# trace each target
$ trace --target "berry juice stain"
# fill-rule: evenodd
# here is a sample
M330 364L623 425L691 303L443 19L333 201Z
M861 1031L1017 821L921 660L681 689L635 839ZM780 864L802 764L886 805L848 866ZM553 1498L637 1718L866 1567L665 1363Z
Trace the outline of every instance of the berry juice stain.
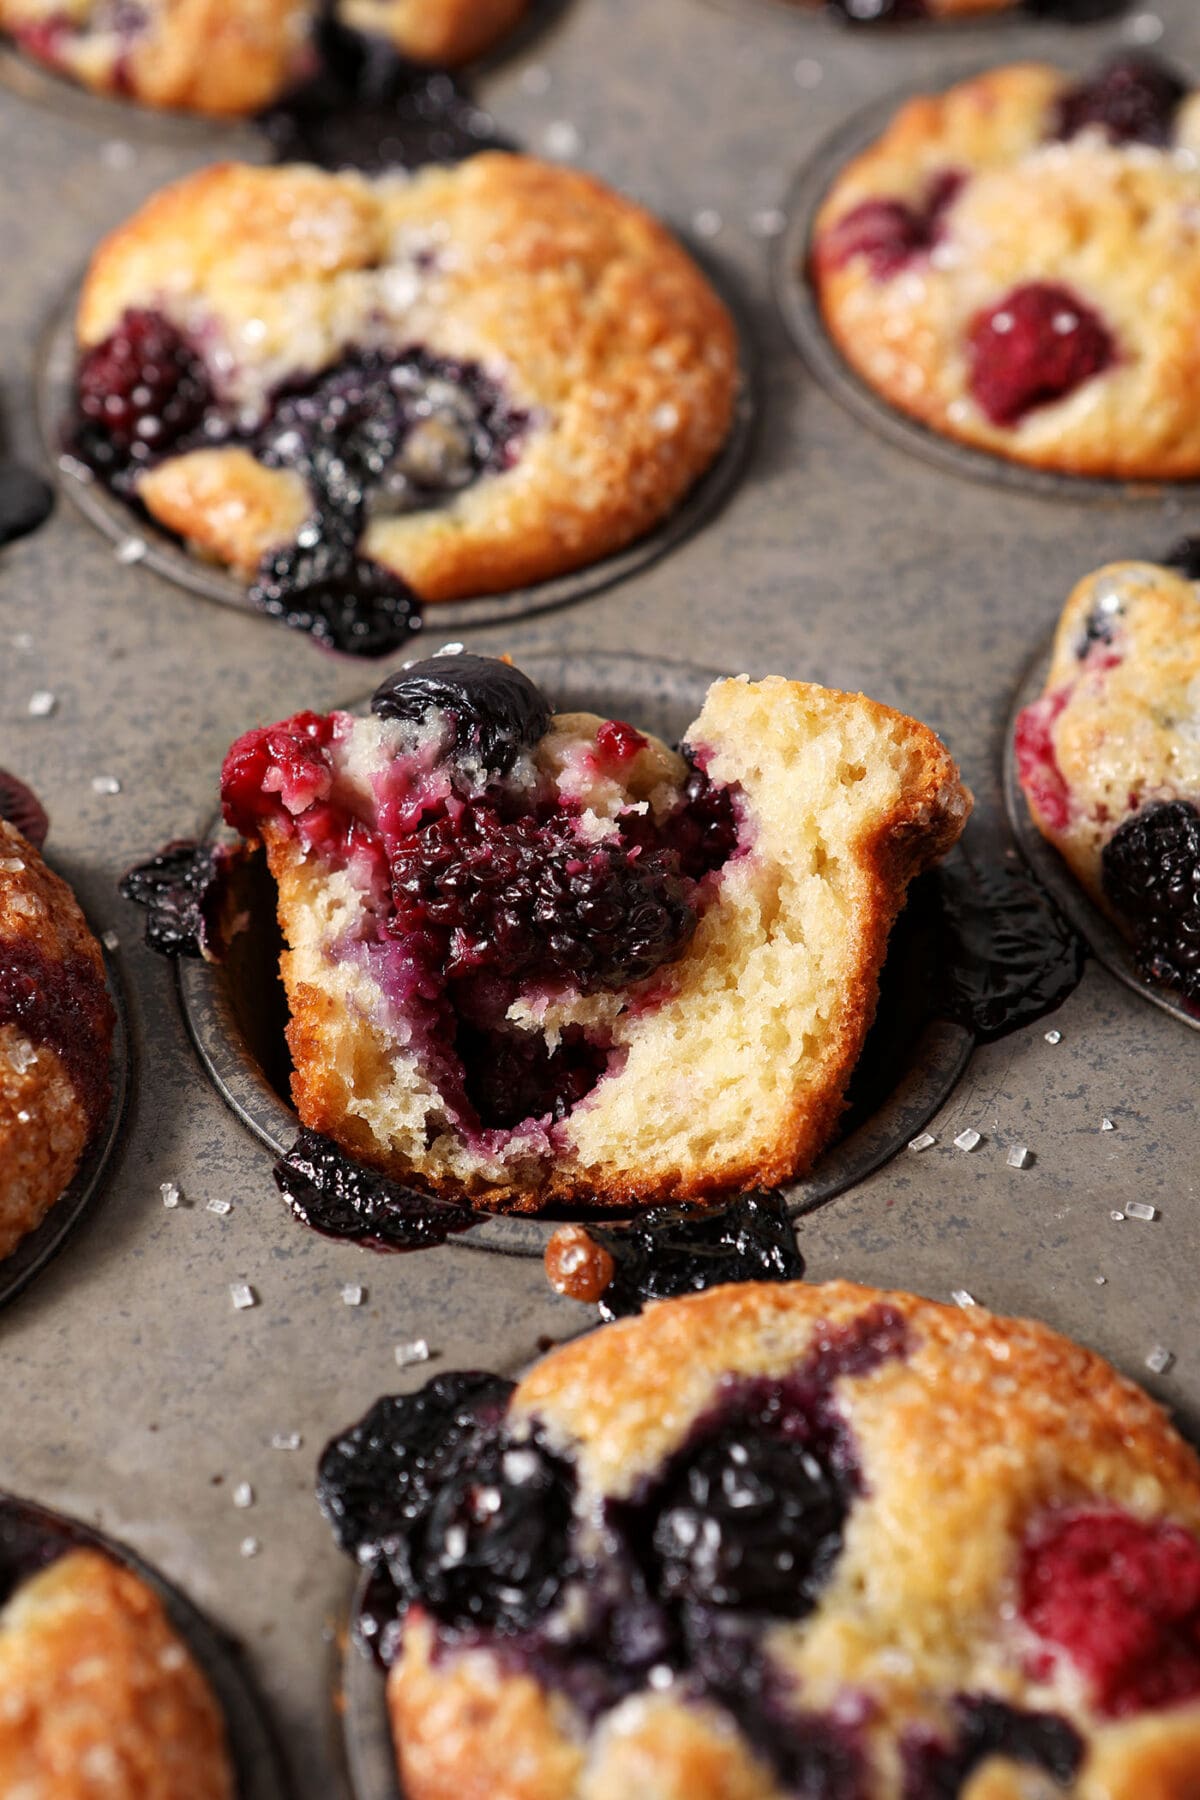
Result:
M406 1187L350 1159L337 1145L313 1132L303 1129L289 1151L274 1164L273 1179L296 1218L325 1236L351 1240L371 1250L400 1252L436 1247L479 1222L481 1216L471 1208L442 1201Z

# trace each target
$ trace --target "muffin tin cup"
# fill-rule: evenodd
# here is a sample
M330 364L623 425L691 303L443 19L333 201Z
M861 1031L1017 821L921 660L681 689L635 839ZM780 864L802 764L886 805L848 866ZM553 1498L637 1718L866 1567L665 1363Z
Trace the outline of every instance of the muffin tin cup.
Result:
M955 476L1048 499L1110 506L1115 502L1158 504L1173 499L1181 504L1200 504L1200 481L1124 481L1038 469L946 437L907 416L882 397L850 366L827 329L814 287L807 274L816 217L832 186L848 162L876 140L906 101L982 74L989 66L973 62L967 66L950 64L856 113L824 143L796 177L785 206L786 226L775 241L772 274L776 303L787 333L813 376L848 412L897 449ZM1094 50L1077 58L1082 71L1094 57Z
M738 324L739 382L731 428L717 457L665 520L630 546L574 572L505 593L458 601L425 603L425 633L487 628L558 610L601 593L642 572L692 536L719 510L741 477L753 442L757 412L757 374L752 342L736 301L721 293ZM52 318L40 344L36 361L36 407L44 449L62 490L122 555L147 567L189 593L244 613L278 629L287 629L252 603L244 584L225 569L201 560L152 520L116 496L79 461L63 451L64 429L69 416L76 354L73 325L82 282L76 282ZM347 658L371 667L386 662L384 658Z
M169 1619L210 1684L224 1716L229 1752L236 1783L236 1800L288 1800L292 1788L287 1769L260 1700L234 1643L217 1630L185 1595L139 1555L91 1525L56 1512L33 1501L0 1491L0 1565L7 1549L14 1547L46 1566L73 1550L84 1548L99 1551L140 1578L157 1594Z
M103 950L107 988L115 1015L110 1065L111 1100L105 1117L93 1137L71 1181L36 1228L22 1239L10 1255L0 1261L0 1307L17 1297L62 1247L81 1220L101 1196L109 1164L120 1138L132 1076L132 1048L123 992L115 961Z
M283 1036L286 1008L276 968L279 946L270 879L260 867L248 909L258 924L236 941L225 964L183 959L177 965L178 992L187 1027L206 1071L233 1112L277 1156L289 1148L301 1126L286 1097L288 1065ZM827 1151L811 1174L785 1190L795 1217L810 1212L863 1179L903 1147L937 1111L962 1074L974 1044L973 1034L961 1025L935 1018L924 1022L898 1047L895 1083L842 1140ZM720 672L620 654L586 656L547 654L522 656L520 665L544 688L560 711L586 710L631 719L669 741L678 741L701 708L707 688ZM450 1241L454 1245L513 1256L541 1257L554 1220L495 1215Z
M365 1571L355 1583L340 1672L338 1708L342 1723L343 1744L354 1800L405 1800L399 1778L387 1704L385 1671L356 1642L353 1626L359 1615L370 1575Z
M1017 717L1023 708L1041 696L1053 655L1053 635L1036 654L1018 688L1007 725L1003 775L1005 805L1016 842L1025 861L1099 961L1113 976L1146 1000L1194 1030L1200 1030L1200 1017L1192 1013L1172 991L1146 981L1137 971L1129 941L1090 898L1057 850L1045 839L1035 825L1019 781L1014 736Z
M64 77L25 53L10 41L0 41L0 89L40 108L48 110L69 123L89 128L110 141L156 142L186 150L211 148L215 157L241 153L258 161L269 144L264 134L255 131L251 122L241 118L225 118L156 108L93 91Z

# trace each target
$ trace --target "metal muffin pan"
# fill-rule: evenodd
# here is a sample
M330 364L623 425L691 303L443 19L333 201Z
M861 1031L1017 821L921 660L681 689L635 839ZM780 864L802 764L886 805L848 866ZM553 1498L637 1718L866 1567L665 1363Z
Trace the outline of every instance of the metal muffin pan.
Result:
M0 1570L8 1556L29 1557L40 1567L49 1567L62 1556L78 1549L95 1550L128 1569L152 1589L213 1690L225 1717L229 1755L235 1776L237 1800L285 1800L292 1787L269 1720L245 1672L238 1648L210 1623L189 1598L144 1559L91 1526L10 1494L0 1492Z
M287 1092L289 1064L282 1032L287 1010L277 977L279 934L275 920L273 883L256 867L247 885L250 928L234 940L229 959L219 966L196 959L181 960L176 973L187 1026L203 1065L233 1112L278 1156L290 1146L300 1126ZM894 1009L879 1021L880 1034L888 1033L888 1064L881 1087L860 1104L848 1132L789 1193L797 1215L814 1209L855 1183L904 1147L941 1105L967 1062L974 1039L964 1027L942 1020L919 1021L911 1031ZM589 711L630 720L673 743L682 739L718 672L626 654L554 656L541 653L521 658L521 665L549 695L558 712ZM454 1239L455 1246L540 1258L553 1227L549 1221L496 1216Z
M945 471L999 487L1013 487L1050 499L1069 499L1086 502L1138 501L1160 505L1168 492L1187 503L1200 504L1200 481L1168 482L1118 481L1033 468L944 436L894 407L848 364L826 326L814 287L807 274L816 218L829 191L844 165L875 142L907 99L940 91L981 72L988 64L974 60L967 66L949 62L909 88L872 103L839 127L798 174L785 206L786 224L776 240L774 279L777 301L786 329L817 380L854 415L900 449ZM1093 64L1096 54L1089 35L1082 32L1066 53L1043 57L1082 74ZM1019 60L1000 54L994 60Z
M54 467L62 489L90 520L115 545L118 558L129 556L192 594L251 615L261 623L283 628L254 605L244 584L231 573L190 553L179 540L97 481L87 467L62 450L72 393L75 362L74 320L80 291L75 283L42 340L38 354L38 409L44 454ZM719 509L739 479L751 447L756 409L756 383L752 345L743 322L739 334L740 356L739 383L731 429L716 459L663 521L630 546L580 570L505 593L426 606L424 617L426 630L451 632L511 623L584 600L632 576L673 549L698 529Z
M114 956L104 949L106 983L115 1014L110 1063L110 1101L107 1113L91 1140L72 1179L36 1229L23 1238L12 1253L0 1261L0 1307L17 1296L61 1248L88 1209L102 1201L110 1162L117 1150L133 1076L132 1049L124 997Z
M140 917L115 895L122 870L213 816L223 750L250 724L354 700L373 677L231 607L182 604L178 589L145 564L125 566L78 509L63 504L40 534L0 550L0 762L36 785L54 818L54 847L98 930L117 929L137 1078L105 1193L33 1285L0 1313L6 1381L5 1480L11 1489L91 1520L163 1571L242 1644L295 1770L299 1800L350 1800L337 1693L350 1570L311 1499L319 1447L375 1398L454 1365L511 1368L595 1319L595 1311L553 1296L535 1258L467 1256L453 1246L417 1255L379 1257L298 1228L274 1192L270 1152L230 1111L200 1068L175 996L175 974L140 946ZM746 305L763 372L761 428L729 502L669 555L556 617L444 631L485 652L596 658L606 652L760 674L776 670L867 693L922 716L945 736L976 793L982 827L1007 841L1001 770L1013 693L1078 577L1107 560L1164 546L1194 523L1182 495L1128 505L1121 494L1030 493L1001 474L969 482L864 423L814 379L784 332L773 294L766 214L847 118L955 73L941 62L1045 56L1081 67L1123 40L1120 22L1081 30L1015 20L934 31L844 32L776 10L725 11L690 0L574 0L559 25L479 81L479 97L513 136L540 152L574 137L573 157L672 220L691 221ZM919 1156L904 1150L798 1224L811 1278L841 1276L1033 1314L1092 1345L1169 1402L1185 1428L1200 1422L1200 1345L1195 1341L1194 1272L1200 1252L1197 1037L1095 963L1055 1017L976 1051L928 1126L937 1143ZM12 453L39 456L33 361L40 333L94 244L159 185L217 154L215 147L138 138L136 160L111 167L89 122L0 91L6 281L0 297L0 369ZM1166 51L1200 72L1200 18L1191 0L1156 0ZM1155 1222L1109 1219L1135 1196L1158 1207ZM431 1363L398 1367L395 1349L425 1338ZM49 719L27 712L36 689L58 696ZM157 1191L174 1179L185 1203L167 1212ZM983 1133L971 1154L952 1145L965 1125ZM234 1310L233 1284L250 1284L258 1304ZM1162 1376L1145 1365L1158 1346L1176 1359ZM1024 1171L1005 1164L1014 1143L1034 1152ZM230 1500L242 1480L256 1492L247 1512ZM96 774L116 776L118 794L93 791ZM343 1302L347 1283L366 1289L361 1306ZM431 614L431 642L450 620Z

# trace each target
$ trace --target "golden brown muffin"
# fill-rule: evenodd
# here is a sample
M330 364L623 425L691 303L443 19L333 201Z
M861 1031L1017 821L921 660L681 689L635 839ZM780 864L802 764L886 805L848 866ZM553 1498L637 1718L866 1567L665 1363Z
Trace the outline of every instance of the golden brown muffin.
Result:
M809 1167L834 1130L874 1009L889 934L910 880L956 841L971 805L950 756L927 727L866 699L780 679L717 681L687 738L686 759L629 727L584 714L558 715L519 672L474 656L438 656L382 684L370 719L306 714L243 737L227 756L222 788L228 822L264 843L279 892L295 1103L303 1123L384 1172L435 1192L521 1212L568 1200L618 1207L775 1184ZM475 721L463 748L454 721Z
M9 1800L234 1800L235 1786L218 1705L206 1681L166 1618L161 1602L140 1578L93 1550L73 1550L19 1586L0 1613L0 1792Z
M280 553L346 536L359 564L431 602L502 591L581 567L627 545L667 515L714 459L730 427L738 380L736 336L725 308L689 257L652 217L587 175L516 156L488 152L455 167L371 179L301 167L215 166L161 191L95 252L79 306L81 454L199 552L261 582ZM148 427L132 396L113 425L113 392L129 396L143 355L153 360L154 411Z
M1133 940L1143 973L1179 989L1191 1003L1200 1003L1194 948L1200 924L1200 814L1200 587L1177 570L1146 563L1110 564L1079 582L1063 610L1043 693L1017 719L1015 749L1020 779L1036 827L1064 858L1078 881Z
M388 1699L405 1795L418 1800L774 1800L816 1794L828 1800L1195 1800L1200 1772L1200 1463L1150 1399L1093 1354L1038 1324L837 1282L732 1285L664 1303L556 1349L515 1386L477 1376L443 1376L416 1395L382 1402L322 1459L322 1499L344 1545L379 1571L367 1606L390 1664Z
M1200 192L1200 99L1164 66L1144 57L1124 57L1084 84L1044 64L1004 67L905 105L879 139L846 167L819 210L810 267L825 323L850 365L892 405L943 434L1032 466L1096 476L1181 478L1200 471L1200 342L1193 326L1200 292L1200 234L1194 227Z
M248 115L264 108L311 68L314 55L312 40L318 9L313 0L142 0L127 6L111 0L0 0L0 28L50 68L96 91L129 98L150 106L221 116ZM470 60L502 38L524 14L529 0L340 0L333 12L346 25L390 39L403 55L419 63L456 65Z
M0 817L0 1257L6 1256L38 1225L71 1178L92 1135L102 1123L108 1107L113 1011L107 992L102 954L70 890L16 828Z

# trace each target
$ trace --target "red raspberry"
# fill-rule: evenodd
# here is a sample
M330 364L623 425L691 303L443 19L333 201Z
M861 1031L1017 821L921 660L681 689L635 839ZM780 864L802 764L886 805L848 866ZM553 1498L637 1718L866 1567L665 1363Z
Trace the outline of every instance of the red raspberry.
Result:
M1060 400L1109 367L1116 358L1116 344L1100 317L1064 286L1050 283L1033 283L1014 289L995 306L976 315L968 330L969 385L976 402L994 425L1011 428L1038 407Z

